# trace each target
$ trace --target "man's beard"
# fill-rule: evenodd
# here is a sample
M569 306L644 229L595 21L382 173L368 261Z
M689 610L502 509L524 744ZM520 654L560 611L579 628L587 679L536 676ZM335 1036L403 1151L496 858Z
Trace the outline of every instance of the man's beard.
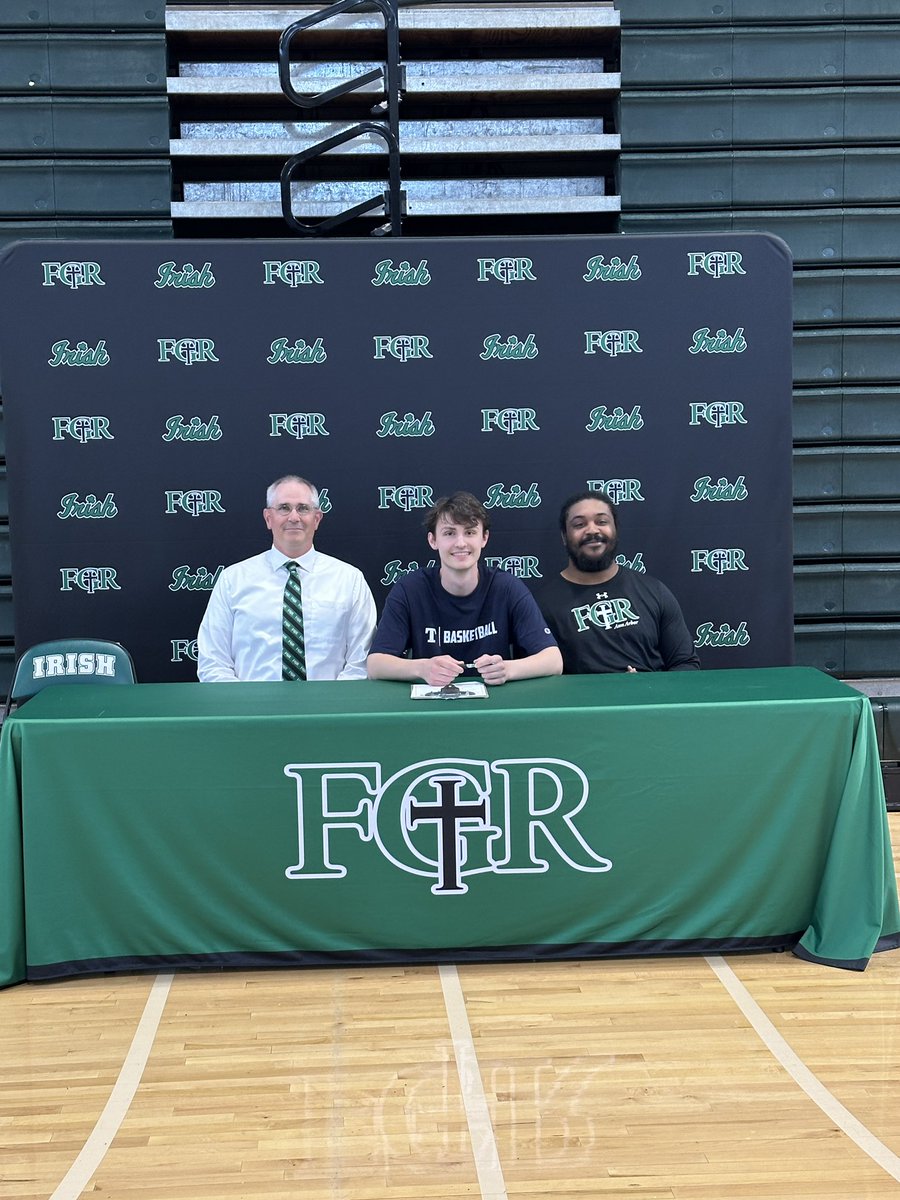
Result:
M606 543L606 547L602 554L596 555L587 552L582 548L584 543L578 544L572 538L567 539L567 550L571 563L580 571L586 573L600 573L610 568L614 564L617 547L617 539L614 535L611 539L591 538L589 544L594 544L603 539Z

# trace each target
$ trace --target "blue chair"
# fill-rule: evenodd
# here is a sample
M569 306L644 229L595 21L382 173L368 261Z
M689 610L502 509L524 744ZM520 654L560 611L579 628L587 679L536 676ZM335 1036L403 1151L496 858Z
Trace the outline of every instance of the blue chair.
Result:
M6 719L13 706L17 707L47 686L93 683L124 684L137 683L133 661L128 651L119 643L95 639L60 639L36 644L22 653L16 662L9 694L4 705L0 722Z

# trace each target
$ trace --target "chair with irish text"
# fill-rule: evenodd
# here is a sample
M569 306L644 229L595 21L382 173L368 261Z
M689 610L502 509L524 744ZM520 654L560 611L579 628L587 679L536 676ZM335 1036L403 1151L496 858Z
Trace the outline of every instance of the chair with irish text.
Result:
M14 707L19 707L38 692L49 686L93 683L104 684L133 684L137 682L133 661L129 652L120 643L95 639L60 639L36 644L20 654L15 666L9 693L0 715L0 722L4 721Z

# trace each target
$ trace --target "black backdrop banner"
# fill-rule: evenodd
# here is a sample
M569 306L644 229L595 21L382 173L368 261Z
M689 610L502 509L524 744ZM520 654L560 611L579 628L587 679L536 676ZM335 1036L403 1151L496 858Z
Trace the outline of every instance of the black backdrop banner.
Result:
M767 235L290 241L30 242L11 245L0 260L3 319L0 334L17 648L54 637L95 636L122 641L133 653L142 682L196 678L196 631L220 568L271 544L261 516L268 482L285 473L303 474L321 488L325 513L316 545L364 570L380 607L393 580L431 560L421 521L432 500L461 487L475 493L491 512L492 532L484 557L534 585L566 564L557 524L560 501L573 490L605 488L620 505L620 560L667 582L680 600L704 668L782 665L792 662L791 263L786 245Z

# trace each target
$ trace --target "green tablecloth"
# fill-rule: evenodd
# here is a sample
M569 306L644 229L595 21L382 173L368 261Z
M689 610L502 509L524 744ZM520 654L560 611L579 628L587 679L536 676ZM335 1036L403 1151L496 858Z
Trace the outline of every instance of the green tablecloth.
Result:
M862 970L873 951L900 946L900 920L873 721L866 697L810 668L574 677L526 681L492 690L485 700L412 701L407 685L375 682L48 687L5 723L0 744L3 899L0 983L111 969L695 953L783 947L811 960Z

